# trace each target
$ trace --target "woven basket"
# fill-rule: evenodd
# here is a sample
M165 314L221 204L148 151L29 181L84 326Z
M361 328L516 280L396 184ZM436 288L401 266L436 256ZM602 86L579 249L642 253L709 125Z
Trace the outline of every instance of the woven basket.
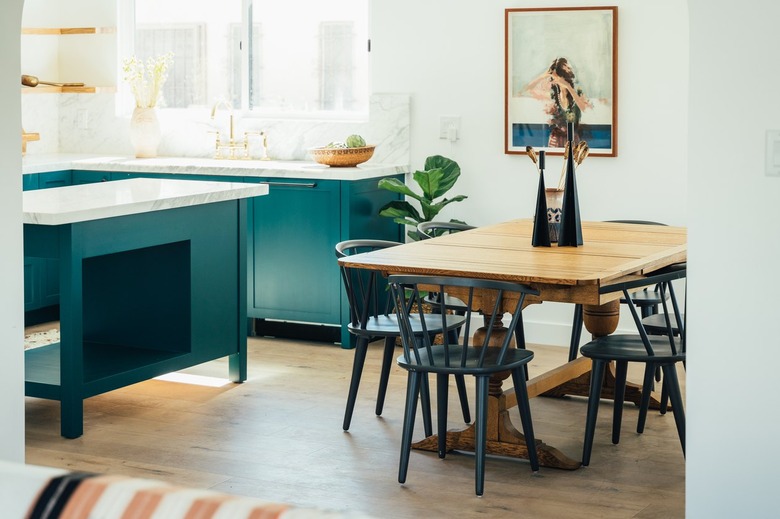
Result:
M334 167L353 167L370 159L374 153L375 145L369 145L369 146L349 148L313 148L309 150L312 157L318 163Z

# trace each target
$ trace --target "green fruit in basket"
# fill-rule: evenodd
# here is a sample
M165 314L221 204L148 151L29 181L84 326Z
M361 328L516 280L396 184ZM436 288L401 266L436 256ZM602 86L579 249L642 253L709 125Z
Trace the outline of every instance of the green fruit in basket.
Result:
M351 148L362 147L366 146L366 142L360 135L355 134L348 136L345 142L347 147Z

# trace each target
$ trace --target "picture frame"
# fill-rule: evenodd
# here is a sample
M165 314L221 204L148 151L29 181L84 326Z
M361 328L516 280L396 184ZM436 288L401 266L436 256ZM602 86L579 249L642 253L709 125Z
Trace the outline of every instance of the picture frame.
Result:
M505 154L525 154L527 145L554 155L563 155L566 141L566 121L574 122L574 143L586 140L592 156L617 157L617 100L617 56L618 14L616 5L595 7L505 8Z

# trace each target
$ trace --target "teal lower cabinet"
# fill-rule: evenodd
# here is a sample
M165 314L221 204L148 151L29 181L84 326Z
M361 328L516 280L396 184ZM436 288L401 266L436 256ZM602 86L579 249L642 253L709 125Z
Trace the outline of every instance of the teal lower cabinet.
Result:
M269 184L269 195L247 200L247 316L250 320L250 328L259 334L305 338L341 343L343 347L352 347L353 341L346 329L348 318L348 306L334 252L335 244L343 240L364 238L404 241L404 230L390 219L377 216L379 209L389 201L398 199L398 194L376 188L379 178L351 181L344 180L221 176L215 175L108 172L76 170L24 176L30 186L40 187L66 181L78 184L141 177L257 183L261 182ZM25 311L57 304L59 289L57 259L36 259L25 257Z
M340 278L334 268L335 260L331 250L340 237L340 181L284 181L261 179L269 183L269 195L254 199L249 210L251 236L248 243L250 257L248 317L300 323L317 323L336 326L340 324Z
M257 319L256 328L259 333L281 336L294 329L297 336L305 326L304 337L342 343L342 347L350 347L352 341L346 327L348 320L348 307L334 251L335 244L346 239L369 238L400 241L402 231L391 219L377 217L378 209L398 195L376 188L378 179L355 181L260 178L246 177L245 182L264 182L269 184L269 195L252 199L249 205L248 238L248 317Z
M237 383L246 379L246 200L234 200L61 225L24 225L25 258L59 260L61 342L25 351L25 395L34 397L58 400L61 406L61 435L67 438L76 438L83 433L83 399L214 359L228 357L229 378Z
M50 258L40 258L24 257L24 294L25 298L24 307L26 313L26 324L35 324L42 321L56 320L58 316L59 292L59 260ZM68 170L23 175L23 190L27 191L67 186L72 184L72 172Z

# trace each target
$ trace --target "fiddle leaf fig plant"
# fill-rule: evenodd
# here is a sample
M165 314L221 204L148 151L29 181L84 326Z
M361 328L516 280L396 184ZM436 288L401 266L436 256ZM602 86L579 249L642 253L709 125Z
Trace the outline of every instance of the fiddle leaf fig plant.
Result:
M464 195L457 195L451 198L440 198L452 188L460 175L460 168L457 162L439 155L434 155L426 159L423 171L415 171L412 178L421 188L422 194L417 193L408 187L405 183L393 178L385 178L380 180L378 184L379 188L402 194L418 201L420 206L420 211L407 201L403 200L392 201L380 208L379 212L380 216L392 218L397 223L414 227L406 233L414 241L421 239L416 226L422 222L433 221L443 208L451 203L464 200L468 197ZM466 223L451 218L451 222Z

